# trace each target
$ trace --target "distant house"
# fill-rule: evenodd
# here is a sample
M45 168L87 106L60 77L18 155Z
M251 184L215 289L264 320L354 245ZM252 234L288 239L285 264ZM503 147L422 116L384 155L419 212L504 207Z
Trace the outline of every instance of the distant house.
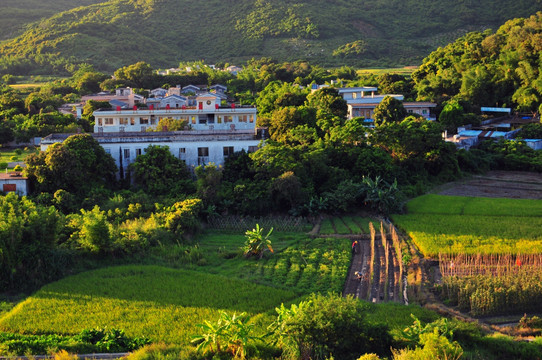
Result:
M116 89L115 93L104 92L100 92L100 93L82 96L81 101L81 107L84 107L87 101L91 100L98 101L105 101L109 102L113 100L116 100L129 105L127 107L132 107L137 104L141 103L145 103L145 98L139 94L135 94L131 88L120 88Z
M170 87L167 92L166 95L166 96L171 95L176 95L181 96L181 91L182 89L180 85L176 85L175 87Z
M325 84L322 85L316 84L315 83L310 86L311 93L323 88L329 87L329 85Z
M127 109L130 107L128 103L114 99L112 100L110 100L109 103L113 109L117 109L118 108L123 109L121 110Z
M58 110L59 112L65 115L73 115L77 117L77 111L73 109L77 109L77 106L79 106L79 103L67 103L62 105L58 108Z
M341 96L348 102L352 100L355 100L359 98L374 98L375 94L377 91L377 87L353 87L349 88L339 88L338 91ZM317 85L319 90L320 86L321 85Z
M182 94L188 94L192 93L198 95L207 92L207 85L193 85L189 84L191 85L184 86L180 92Z
M256 107L238 107L234 105L225 107L221 106L221 99L216 94L206 93L206 94L190 98L173 95L160 100L153 108L141 109L128 108L127 110L99 110L94 112L95 122L94 133L123 132L143 132L150 128L155 128L158 124L159 120L163 118L172 118L182 120L186 120L193 130L227 130L238 129L254 131L256 120ZM186 101L192 101L187 106Z
M227 92L227 86L225 86L220 84L217 84L213 85L209 88L211 92L219 93L223 93Z
M241 67L235 66L231 65L233 66L228 66L226 69L226 71L234 75L236 75L243 70Z
M403 102L403 105L409 114L416 114L421 116L429 120L436 120L436 117L432 116L431 111L433 109L436 107L436 103L428 102Z
M149 93L151 97L165 97L168 92L168 90L161 88L157 88L149 91Z
M382 101L385 97L390 96L402 102L404 98L403 95L387 94L376 94L378 88L374 87L355 87L351 88L342 88L338 89L339 93L347 103L348 111L347 117L350 119L357 117L362 117L366 119L373 119L374 115L374 110ZM420 115L429 120L435 120L430 114L430 110L436 107L436 103L424 102L403 102L403 105L408 113Z
M0 191L6 193L11 192L15 192L20 195L24 196L28 195L28 178L21 175L17 172L13 172L9 173L0 173Z
M168 107L168 106L173 109L174 108L182 108L183 105L187 107L187 98L183 96L173 95L171 95L160 99L160 102L156 108L160 108L164 109Z

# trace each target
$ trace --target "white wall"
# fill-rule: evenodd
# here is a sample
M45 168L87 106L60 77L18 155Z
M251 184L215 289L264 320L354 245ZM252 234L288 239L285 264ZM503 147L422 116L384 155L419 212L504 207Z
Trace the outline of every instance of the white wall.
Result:
M170 151L175 157L180 158L186 162L188 166L192 167L198 166L198 148L208 148L209 155L206 159L205 163L213 162L217 165L223 165L225 160L224 153L224 147L233 147L234 152L243 150L248 151L250 146L259 146L260 140L208 140L210 141L160 142L123 143L101 144L107 152L111 154L118 167L120 167L120 158L119 149L122 149L123 165L125 171L128 165L136 160L136 152L139 148L142 154L149 145L168 146ZM130 155L129 159L125 159L125 150L129 151ZM184 155L179 156L181 147L185 149Z
M16 186L16 193L17 193L22 196L26 196L28 194L27 183L27 179L15 178L12 178L8 179L0 179L0 191L3 191L3 185L6 184L15 184Z

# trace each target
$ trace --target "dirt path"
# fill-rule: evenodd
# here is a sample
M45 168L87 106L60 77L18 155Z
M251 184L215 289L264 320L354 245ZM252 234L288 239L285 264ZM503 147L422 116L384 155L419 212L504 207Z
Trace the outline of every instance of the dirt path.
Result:
M356 298L367 299L368 289L369 264L370 254L370 244L368 240L358 241L355 253L353 253L350 269L347 278L343 294L344 296L351 295ZM360 272L362 280L359 279L355 272Z

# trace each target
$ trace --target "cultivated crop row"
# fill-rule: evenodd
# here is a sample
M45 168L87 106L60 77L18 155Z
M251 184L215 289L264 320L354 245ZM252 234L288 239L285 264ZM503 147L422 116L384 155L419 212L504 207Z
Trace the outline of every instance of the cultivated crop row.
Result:
M276 256L271 257L265 261L257 264L255 273L260 275L262 280L278 286L285 286L303 292L341 292L343 283L347 273L350 257L350 243L342 239L329 239L319 238L317 239L306 239L293 246L287 248Z
M542 253L542 216L542 207L539 201L511 199L488 199L431 195L421 197L408 202L408 215L394 215L393 219L396 224L408 233L422 253L428 257L437 257L439 253L458 254L513 254Z
M337 217L325 219L322 221L320 229L320 234L340 234L344 235L353 234L369 234L369 225L372 219L358 216L343 216L341 217Z
M442 295L452 305L457 305L461 311L467 311L476 316L492 315L533 311L539 311L542 300L542 272L533 272L527 269L523 269L514 274L509 274L497 277L492 275L458 276L450 276L443 278L442 287Z
M453 305L457 305L462 311L468 311L475 315L490 315L522 312L539 309L542 298L542 254L536 254L470 255L460 254L456 255L440 254L439 259L440 271L443 277L442 284L442 296Z
M212 229L239 231L243 231L254 228L257 223L262 227L268 229L273 228L277 231L286 232L306 231L309 225L304 218L291 216L287 217L262 217L258 218L235 216L219 216L209 218L208 227Z

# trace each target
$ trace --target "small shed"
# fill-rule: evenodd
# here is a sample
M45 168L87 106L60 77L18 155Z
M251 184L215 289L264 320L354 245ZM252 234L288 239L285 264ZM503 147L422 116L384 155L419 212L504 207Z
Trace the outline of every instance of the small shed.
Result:
M7 173L0 173L0 191L6 193L11 192L15 192L20 195L24 196L28 195L28 178L23 176L18 172L11 172Z

